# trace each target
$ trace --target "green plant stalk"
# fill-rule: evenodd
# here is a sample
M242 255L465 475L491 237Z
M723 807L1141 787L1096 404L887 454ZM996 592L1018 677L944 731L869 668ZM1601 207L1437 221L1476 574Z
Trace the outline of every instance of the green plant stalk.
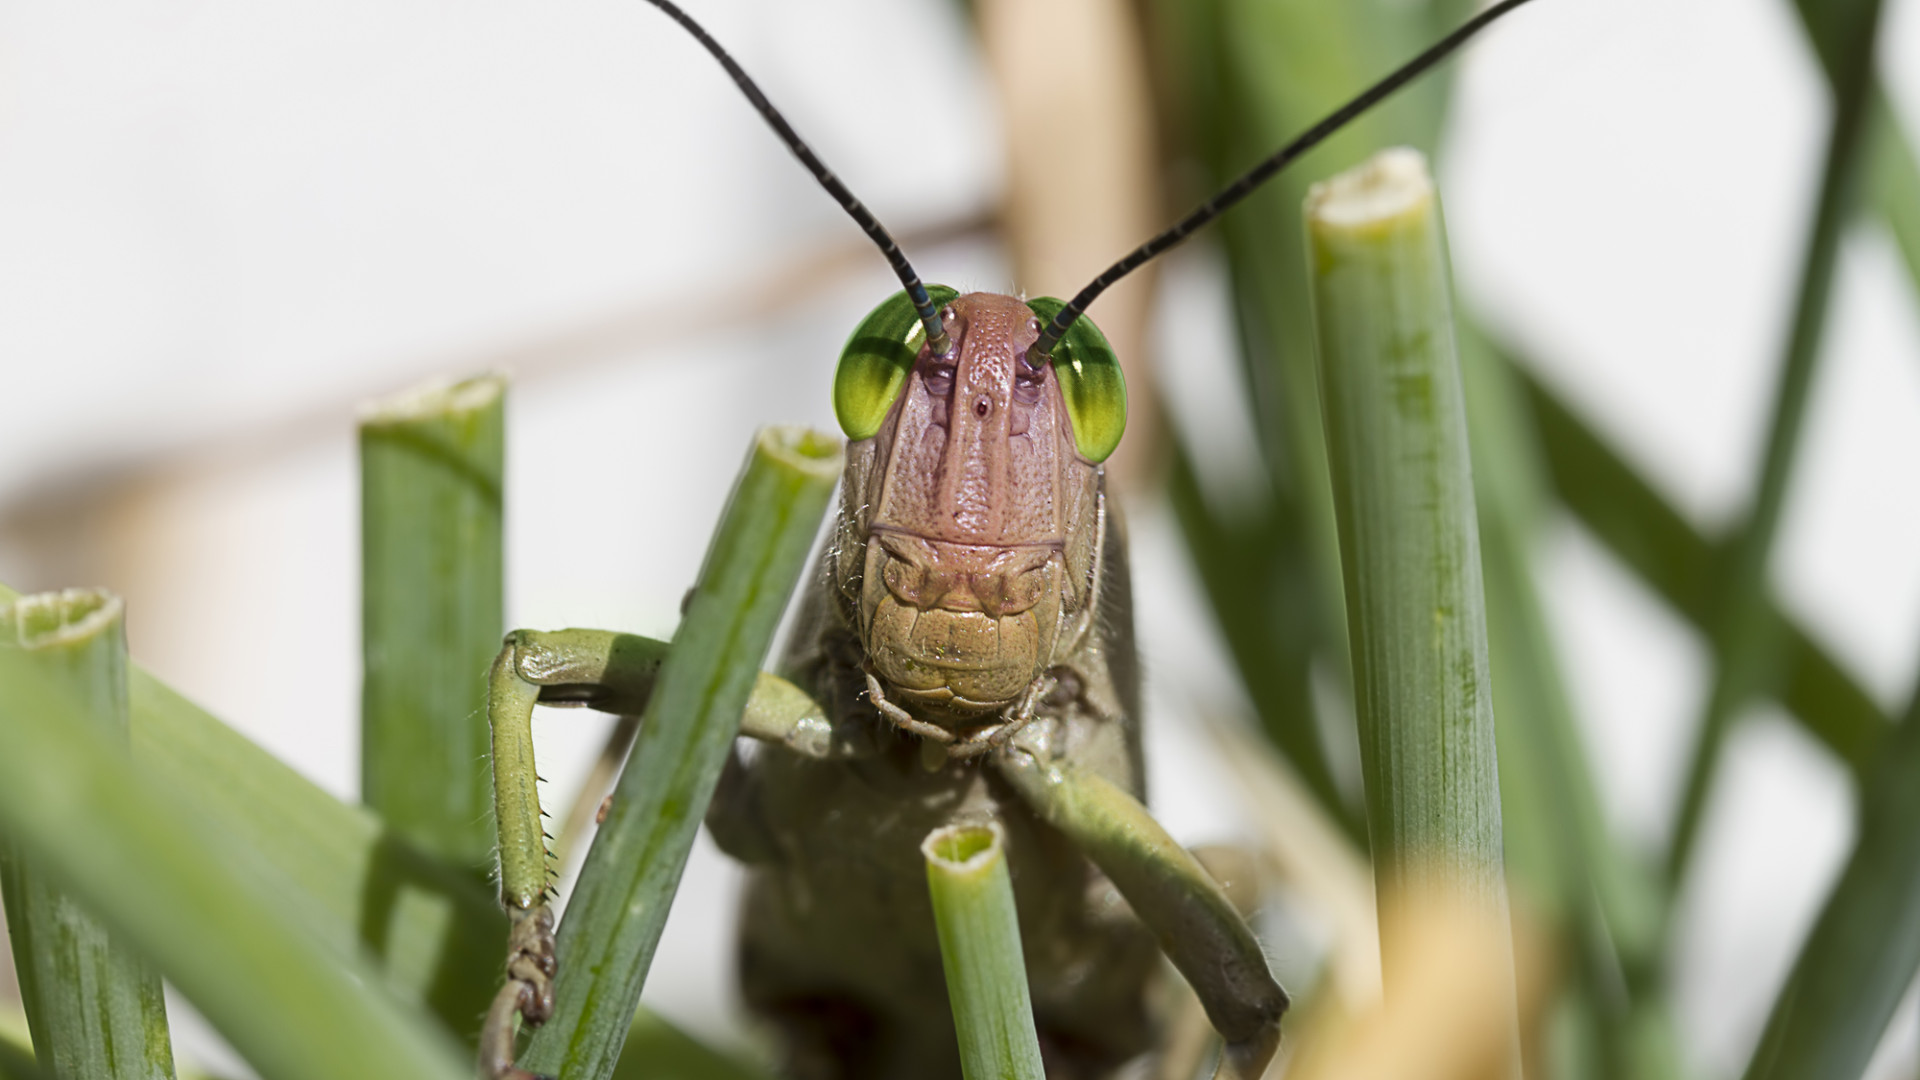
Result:
M685 861L779 619L804 566L843 461L838 441L795 428L768 428L760 434L728 503L641 725L640 733L614 794L609 816L594 840L559 932L555 1016L536 1032L520 1061L521 1067L574 1080L605 1080L613 1071Z
M502 514L505 379L485 375L453 384L437 383L380 403L363 416L359 426L362 510L362 797L396 833L433 855L482 875L491 869L494 834L484 674L504 632Z
M23 1001L43 1071L53 1080L173 1080L173 1060L161 980L140 958L119 947L101 922L47 878L36 865L0 845L0 890L4 891L8 925ZM13 650L76 696L84 722L126 753L128 721L124 611L120 598L100 590L69 590L18 599L0 608L0 648Z
M1824 1080L1862 1075L1900 1001L1920 967L1920 700L1918 696L1904 723L1888 736L1884 753L1862 796L1859 837L1847 864L1826 901L1775 1004L1756 1053L1745 1074L1747 1080Z
M136 768L126 753L86 722L84 702L13 649L0 651L0 821L23 855L107 924L117 938L149 958L268 1080L330 1080L341 1076L463 1080L468 1075L455 1045L424 1013L398 1000L359 955L328 948L301 920L301 913L235 863L233 854L156 777Z
M1246 375L1261 433L1271 489L1230 514L1216 514L1198 497L1190 462L1178 459L1169 487L1200 576L1264 728L1328 810L1365 846L1364 819L1339 793L1311 692L1309 672L1324 664L1343 688L1348 683L1345 614L1339 587L1339 562L1314 370L1306 267L1294 255L1305 242L1297 210L1309 177L1358 161L1368 148L1390 142L1431 145L1444 110L1446 78L1424 80L1344 132L1219 224L1235 284ZM1330 5L1301 0L1251 4L1207 1L1152 4L1172 108L1192 121L1178 137L1190 139L1218 183L1317 119L1347 94L1465 17L1470 4Z
M1044 1080L1011 881L1007 868L1001 831L995 826L948 826L931 832L922 845L948 992L959 1042L962 1070L966 1080Z
M1797 454L1810 389L1817 366L1842 233L1852 216L1865 160L1881 0L1846 0L1829 4L1831 33L1811 35L1835 72L1835 106L1821 188L1771 416L1760 475L1752 506L1730 550L1711 633L1716 656L1715 678L1698 730L1667 862L1668 877L1677 887L1686 875L1728 727L1736 711L1757 694L1771 692L1770 676L1778 670L1778 622L1764 618L1767 569Z
M1438 201L1419 153L1398 149L1314 189L1306 201L1323 401L1349 617L1361 752L1379 896L1418 903L1430 894L1464 892L1504 918L1501 815L1480 557L1464 404L1452 325L1449 273ZM1394 994L1400 957L1395 940L1381 941L1386 992Z
M1349 683L1346 614L1314 363L1308 271L1298 254L1306 244L1299 208L1310 179L1356 163L1375 147L1397 143L1431 147L1445 111L1447 75L1442 71L1401 92L1275 178L1217 225L1232 276L1245 376L1270 486L1231 514L1210 514L1203 502L1174 490L1177 510L1231 653L1267 733L1333 814L1365 845L1362 817L1340 794L1324 739L1345 740L1345 719L1322 725L1307 675L1318 668L1344 692ZM1167 141L1199 156L1214 184L1222 184L1463 19L1468 4L1330 4L1315 0L1157 0L1149 5L1170 114L1187 120Z

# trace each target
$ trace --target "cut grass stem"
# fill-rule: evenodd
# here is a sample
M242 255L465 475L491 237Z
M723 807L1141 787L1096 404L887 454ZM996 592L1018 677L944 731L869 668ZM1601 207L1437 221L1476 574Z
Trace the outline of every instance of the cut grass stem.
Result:
M142 960L114 942L114 936L93 914L58 887L32 860L0 847L0 889L4 889L8 927L16 969L41 1071L51 1080L173 1080L173 1057L160 977ZM123 602L116 596L96 589L73 589L18 599L0 608L0 649L12 649L74 696L78 718L125 754L128 740L128 706Z
M557 937L561 969L555 984L555 1014L534 1036L519 1063L523 1068L576 1080L606 1080L614 1070L685 861L780 617L803 568L842 464L838 442L799 428L768 428L760 434L722 517L671 652L663 665L627 767L616 787L608 817L594 840Z
M949 826L930 833L922 845L946 982L959 1043L962 1071L967 1080L1044 1080L1013 894L999 825Z
M1448 264L1438 202L1420 154L1395 149L1314 189L1306 201L1322 391L1348 610L1361 747L1377 892L1414 903L1463 891L1505 919L1501 816L1479 546L1464 404L1454 338ZM1393 996L1401 958L1391 936L1382 939L1385 992Z
M502 489L504 466L504 378L485 376L451 384L437 383L377 404L366 412L359 425L362 522L362 797L394 831L425 851L484 876L491 868L494 835L484 674L503 633Z

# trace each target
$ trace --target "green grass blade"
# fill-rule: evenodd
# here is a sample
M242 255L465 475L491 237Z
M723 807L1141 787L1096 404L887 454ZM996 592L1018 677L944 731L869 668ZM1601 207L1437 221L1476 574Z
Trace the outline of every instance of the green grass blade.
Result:
M1862 798L1859 836L1848 862L1826 902L1775 1005L1754 1058L1746 1073L1747 1080L1828 1080L1861 1077L1880 1042L1889 1021L1920 966L1920 709L1915 709L1890 739Z
M716 531L685 617L673 641L607 819L594 842L559 931L555 1015L536 1033L520 1063L524 1068L577 1080L604 1080L612 1073L692 841L788 597L802 570L841 467L839 442L799 429L770 428L760 434Z
M143 768L186 806L200 830L217 839L230 864L254 877L329 945L343 952L365 951L394 996L429 1009L456 1035L471 1038L499 977L499 944L506 936L506 920L490 890L470 875L430 857L388 830L376 814L341 802L136 666L131 676L134 751Z
M1755 695L1770 691L1769 679L1777 670L1778 622L1764 618L1768 567L1799 444L1810 389L1820 352L1842 232L1852 219L1865 158L1881 0L1838 0L1825 5L1827 31L1812 34L1825 63L1835 73L1835 106L1823 178L1773 406L1761 469L1752 505L1729 550L1709 631L1716 655L1715 677L1698 730L1667 862L1668 877L1676 883L1685 877L1718 762L1720 748L1734 713Z
M1705 537L1564 401L1528 372L1532 365L1508 357L1506 361L1524 390L1537 423L1544 463L1555 494L1618 558L1692 626L1704 630L1712 614L1712 584L1723 551ZM1829 653L1770 601L1759 616L1779 622L1775 693L1798 722L1858 775L1863 775L1891 722L1875 702Z
M491 869L494 835L484 672L498 649L503 628L502 486L504 466L504 378L489 375L453 384L435 384L377 404L359 425L362 509L362 797L394 831L429 853L483 875Z
M986 826L949 826L930 833L922 846L948 992L959 1042L962 1071L967 1080L1044 1080L1012 887L998 825Z
M386 991L376 973L353 955L328 948L276 894L234 863L233 857L159 778L136 769L128 755L87 724L80 699L13 649L0 652L0 821L22 853L104 921L116 935L149 958L268 1080L328 1080L342 1076L464 1080L468 1073L453 1044L433 1022Z
M8 927L25 1007L43 1070L54 1080L173 1080L173 1057L160 978L140 958L117 946L107 928L79 903L61 891L33 862L8 851L0 866L0 888L4 888ZM97 590L70 590L19 599L0 608L0 648L15 650L75 696L82 721L126 753L128 721L124 611L119 597Z
M1438 200L1420 154L1399 149L1316 188L1306 202L1323 398L1350 621L1358 716L1377 888L1383 898L1464 889L1503 911L1501 814L1478 536L1462 387L1456 353L1448 266ZM1394 993L1397 952L1391 939L1382 942L1387 993Z

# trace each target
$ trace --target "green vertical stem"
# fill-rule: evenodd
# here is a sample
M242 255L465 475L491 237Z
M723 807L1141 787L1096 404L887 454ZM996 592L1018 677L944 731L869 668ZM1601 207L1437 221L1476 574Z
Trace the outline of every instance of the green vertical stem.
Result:
M922 845L948 992L959 1042L962 1068L966 1080L1044 1080L1013 894L998 824L989 826L949 826L930 833Z
M174 1069L161 980L143 961L117 945L106 927L27 859L0 848L0 891L4 891L8 927L23 1000L41 1068L49 1080L172 1080ZM123 606L118 597L100 590L75 590L24 597L0 608L0 648L17 649L46 675L72 692L92 729L124 748L128 738L128 701Z
M494 838L485 676L503 633L502 486L504 455L504 378L489 376L424 388L375 405L361 420L359 432L362 496L362 796L397 833L426 851L481 874L490 868Z
M697 583L647 708L633 751L616 787L607 819L595 837L559 931L554 1016L537 1031L519 1063L523 1068L572 1080L604 1080L612 1074L691 845L782 612L804 566L843 460L837 441L801 429L769 427L760 434L716 531Z
M1226 555L1246 565L1225 573L1210 561L1220 552L1206 541L1221 530L1176 504L1214 607L1264 728L1330 812L1351 826L1359 817L1336 793L1334 761L1324 746L1323 730L1344 742L1346 722L1316 714L1306 675L1317 670L1347 688L1348 639L1337 537L1314 366L1308 270L1299 254L1305 243L1299 207L1311 179L1359 162L1372 148L1392 143L1432 146L1444 112L1447 76L1437 72L1361 118L1273 180L1217 224L1232 281L1244 370L1270 486L1232 512ZM1213 183L1223 183L1319 119L1355 92L1431 42L1439 25L1451 30L1466 4L1327 3L1322 0L1154 0L1148 5L1171 114L1184 121L1164 133L1166 143L1199 159Z
M1313 190L1306 202L1323 402L1350 626L1358 721L1377 889L1382 897L1421 901L1425 896L1463 891L1504 916L1501 810L1479 546L1464 404L1453 329L1448 265L1438 199L1419 153L1391 150ZM1384 986L1393 995L1401 961L1396 941L1382 940Z
M1807 402L1820 350L1842 232L1851 219L1864 160L1872 93L1880 0L1840 0L1827 6L1826 31L1813 33L1815 43L1834 75L1835 107L1817 206L1771 416L1759 480L1749 512L1729 551L1709 632L1717 658L1714 682L1698 727L1667 863L1669 881L1677 887L1685 878L1729 722L1736 711L1755 695L1774 691L1769 675L1779 670L1780 623L1767 617L1767 569L1799 446Z

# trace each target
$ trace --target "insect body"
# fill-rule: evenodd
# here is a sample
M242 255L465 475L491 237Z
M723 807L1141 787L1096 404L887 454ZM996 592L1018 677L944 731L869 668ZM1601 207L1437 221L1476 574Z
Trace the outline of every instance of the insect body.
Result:
M808 591L781 679L762 676L736 746L706 819L721 846L753 867L741 948L746 997L786 1035L789 1072L804 1077L935 1077L959 1074L919 843L934 827L994 819L1006 833L1037 1023L1051 1076L1101 1076L1148 1046L1143 998L1160 950L1180 969L1226 1042L1220 1075L1258 1076L1273 1055L1287 1002L1251 932L1214 880L1145 811L1125 549L1101 469L1125 427L1125 392L1111 348L1082 313L1107 286L1210 221L1292 160L1525 0L1503 0L1260 164L1213 199L1125 257L1066 303L925 287L882 227L817 158L721 47L668 0L653 0L717 58L793 152L881 248L905 286L857 327L840 360L833 402L849 445L839 514L819 577ZM600 631L511 634L494 670L495 765L530 746L524 731L535 699L635 712L661 648ZM502 893L516 919L507 978L483 1033L482 1059L492 1076L526 1078L511 1062L514 1015L539 1024L551 1011L555 955L530 767L527 793L501 810Z
M1124 405L1109 378L1077 419L1062 386L1087 383L1087 376L1028 366L1026 349L1041 330L1037 312L1013 297L974 293L945 303L955 355L938 357L922 346L902 381L868 351L900 337L867 332L877 324L912 324L903 295L881 307L850 343L837 388L843 424L856 434L884 406L872 435L850 446L839 520L789 657L789 672L850 729L842 739L863 749L846 761L820 762L778 752L733 760L707 820L724 849L755 866L743 927L742 986L750 1002L786 1030L794 1069L809 1075L950 1075L958 1064L917 844L931 829L956 821L998 820L1006 831L1029 956L1036 1020L1056 1075L1096 1075L1146 1049L1145 989L1156 964L1156 946L1114 888L997 773L973 757L1028 753L1010 741L1071 748L1074 763L1138 798L1142 779L1124 547L1104 494L1102 473L1075 435ZM1112 361L1086 326L1082 370ZM1265 993L1274 1020L1286 1001L1269 977Z

